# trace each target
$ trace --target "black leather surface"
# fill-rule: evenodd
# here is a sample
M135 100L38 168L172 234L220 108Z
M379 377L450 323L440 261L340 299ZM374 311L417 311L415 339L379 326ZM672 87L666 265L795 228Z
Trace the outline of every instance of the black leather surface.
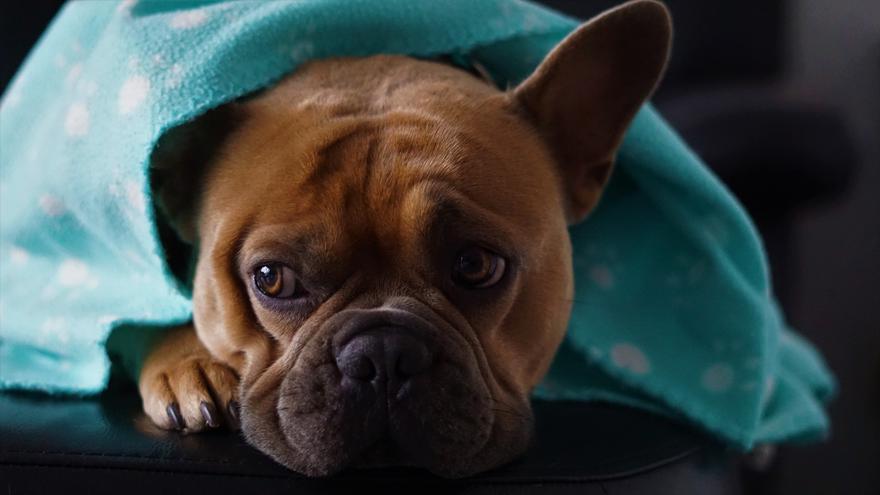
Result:
M507 466L468 480L446 481L417 470L394 469L347 472L328 480L310 480L284 469L246 444L237 434L221 432L185 436L155 430L141 411L137 391L118 384L100 397L85 400L57 398L36 394L0 394L0 487L3 493L87 492L170 493L210 490L210 494L261 490L285 490L308 493L406 485L420 490L477 493L530 493L539 489L555 493L641 493L645 491L677 493L736 493L736 484L730 456L689 429L667 420L630 409L610 405L567 402L536 402L536 442L525 457Z

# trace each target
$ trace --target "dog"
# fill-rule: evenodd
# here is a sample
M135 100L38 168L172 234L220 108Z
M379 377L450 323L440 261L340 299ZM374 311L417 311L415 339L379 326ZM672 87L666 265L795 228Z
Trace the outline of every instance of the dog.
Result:
M652 0L637 0L612 9L582 25L551 51L530 77L514 88L503 91L468 71L439 62L392 55L314 60L263 92L216 109L162 141L153 158L154 182L160 204L179 236L197 248L193 287L193 324L170 330L148 355L138 379L144 411L158 427L192 433L219 427L240 428L250 443L288 468L312 476L330 475L350 466L416 465L444 477L463 477L506 463L526 450L533 430L529 394L548 370L568 324L573 292L572 256L567 227L584 220L599 201L627 126L661 80L670 51L671 21L665 6Z

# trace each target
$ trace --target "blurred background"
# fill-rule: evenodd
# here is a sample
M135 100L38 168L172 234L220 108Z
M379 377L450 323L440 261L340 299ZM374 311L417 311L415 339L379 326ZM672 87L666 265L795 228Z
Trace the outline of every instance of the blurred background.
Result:
M677 31L667 76L653 102L747 207L762 233L770 257L774 285L791 324L820 348L840 382L840 392L831 405L832 437L824 444L782 448L766 471L744 470L746 493L880 493L880 0L769 0L731 1L668 0ZM63 1L32 0L0 5L0 85L3 89ZM583 20L620 2L601 0L543 0L545 4Z

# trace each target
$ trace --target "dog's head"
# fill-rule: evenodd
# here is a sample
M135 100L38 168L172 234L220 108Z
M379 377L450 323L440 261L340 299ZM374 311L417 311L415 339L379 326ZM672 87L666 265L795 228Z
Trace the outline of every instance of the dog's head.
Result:
M425 467L444 476L461 476L495 466L524 451L531 433L529 394L548 368L568 323L573 286L568 225L582 220L598 201L625 129L660 77L669 51L670 21L661 4L644 0L622 6L587 23L562 42L524 83L509 91L501 91L466 72L449 66L394 55L312 61L266 92L211 113L205 128L229 127L199 180L199 194L190 206L178 196L167 199L179 231L199 245L194 287L194 314L198 334L210 351L241 373L242 429L251 443L292 469L313 475L333 473L349 465L406 464Z

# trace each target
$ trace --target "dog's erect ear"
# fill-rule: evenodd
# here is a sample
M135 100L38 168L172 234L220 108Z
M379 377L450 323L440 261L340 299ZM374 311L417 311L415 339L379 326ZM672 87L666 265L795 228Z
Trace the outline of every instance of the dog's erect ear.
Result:
M596 204L611 172L616 153L626 129L642 104L652 93L663 73L668 57L671 39L671 20L665 5L652 0L636 0L605 12L580 27L555 47L530 77L514 89L514 96L542 133L557 158L567 199L567 219L571 224L582 220Z

